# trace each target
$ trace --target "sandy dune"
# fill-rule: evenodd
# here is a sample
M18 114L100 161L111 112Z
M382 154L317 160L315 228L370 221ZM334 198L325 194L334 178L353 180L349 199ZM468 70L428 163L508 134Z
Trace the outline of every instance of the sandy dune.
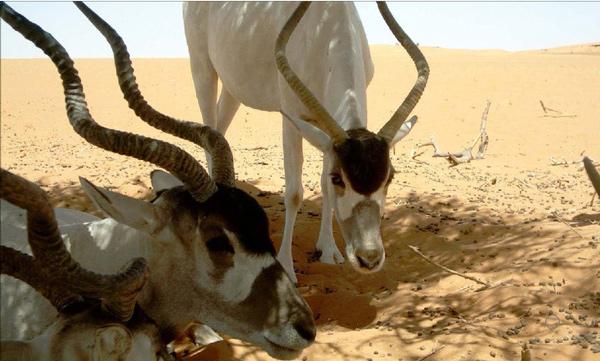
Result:
M306 199L296 225L294 252L300 287L312 307L320 329L316 344L303 353L301 360L419 360L436 350L427 360L520 360L522 344L528 342L533 360L599 360L600 343L600 199L590 205L593 191L578 162L583 153L600 162L600 46L591 44L574 47L523 52L423 49L432 69L429 84L415 112L420 119L412 134L397 146L392 160L397 173L389 192L383 231L388 254L385 269L374 275L357 275L349 265L333 266L312 262L311 253L319 230L321 156L312 146L305 145L304 185ZM1 60L1 165L44 186L57 206L93 211L78 184L78 176L140 198L150 198L149 176L152 166L92 147L76 135L66 119L59 78L49 60ZM234 153L239 185L252 193L270 214L272 238L278 245L283 231L283 167L279 115L241 107L227 135ZM128 109L118 89L111 60L77 60L93 116L101 124L174 142L204 161L203 152L191 144L160 133L142 122ZM144 96L158 109L180 118L201 121L187 60L138 59L133 62ZM369 129L376 130L387 120L411 86L417 74L401 47L373 46L376 75L369 89ZM481 114L488 99L492 102L488 118L489 148L485 159L451 168L443 158L432 158L430 147L415 161L408 155L415 144L434 136L443 150L460 151L478 135ZM252 347L233 340L216 344L194 355L190 360L266 360L270 357ZM414 245L439 263L496 285L480 292L476 283L442 271L415 255L406 245ZM550 157L566 164L553 166ZM552 110L545 114L539 101Z

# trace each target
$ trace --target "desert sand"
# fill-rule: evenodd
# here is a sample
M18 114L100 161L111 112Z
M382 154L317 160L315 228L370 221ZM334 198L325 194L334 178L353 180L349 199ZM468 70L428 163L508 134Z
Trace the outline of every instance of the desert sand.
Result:
M412 133L396 146L391 160L397 172L389 190L383 233L388 257L382 272L369 275L358 274L348 265L327 265L315 262L312 253L319 230L321 154L305 142L304 184L306 197L294 231L294 257L301 291L311 306L319 328L316 342L301 355L301 360L445 360L521 360L522 344L528 344L532 360L561 361L600 359L600 199L592 200L593 190L579 162L584 154L600 162L600 44L587 44L573 47L522 52L423 49L432 70L425 94L413 113L420 117ZM84 176L96 184L147 200L153 196L148 176L153 166L93 147L77 136L67 121L59 77L49 60L1 60L1 166L38 183L49 193L55 205L97 213L79 187L78 176ZM284 224L281 115L241 107L226 135L233 149L238 185L255 196L270 216L272 238L278 248ZM76 60L92 113L100 124L173 142L205 162L203 151L189 143L158 132L135 117L121 97L111 59ZM201 121L187 59L133 59L142 92L154 107L177 118ZM376 132L401 102L417 77L413 65L400 46L372 46L376 74L368 90L369 128ZM477 136L486 99L491 102L488 118L489 147L485 158L451 168L445 159L431 157L431 147L414 160L410 153L417 143L427 142L433 135L443 151L460 151ZM196 352L186 360L270 360L264 352L237 340L226 340ZM493 285L481 291L479 284L430 265L406 246L415 245L432 260ZM339 247L343 247L341 236L335 229ZM545 113L539 101L552 110Z

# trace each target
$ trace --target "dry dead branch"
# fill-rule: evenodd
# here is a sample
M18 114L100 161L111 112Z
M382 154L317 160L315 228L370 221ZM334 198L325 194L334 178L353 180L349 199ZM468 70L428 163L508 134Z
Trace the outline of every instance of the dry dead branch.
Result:
M434 137L431 137L430 141L422 144L420 143L416 144L410 153L413 160L424 153L424 151L417 154L417 150L424 147L431 146L434 148L434 152L433 157L439 157L446 158L450 164L450 166L455 166L460 164L469 162L476 159L483 159L489 143L489 137L487 133L487 118L491 102L488 100L484 111L482 115L479 134L469 147L459 152L442 152L436 142ZM473 152L474 148L478 143L479 145L477 152L474 156Z
M447 345L443 345L439 347L438 347L433 350L428 354L418 359L417 361L423 361L427 360L427 359L435 354L445 347Z
M550 214L553 216L559 221L569 227L571 231L572 231L576 234L582 239L584 239L583 235L582 235L573 227L563 218L559 215L557 211L554 211Z
M542 100L539 100L541 106L545 114L540 117L564 118L570 118L577 117L577 115L569 114L564 114L563 115L561 111L556 110L546 107ZM548 112L552 112L556 114L551 114Z
M573 115L569 114L570 115L555 115L546 114L541 116L541 117L554 118L573 118L577 117L577 115Z
M557 110L556 110L546 107L542 100L539 100L541 106L544 112L544 114L548 114L548 112L553 112L558 114L562 114L562 112Z
M578 164L582 161L576 160L578 161L567 161L567 160L563 158L559 159L553 158L555 157L550 157L550 165L553 166L563 166L567 167L570 165L574 164Z
M531 354L526 342L525 342L522 347L521 354L521 361L531 361Z
M422 258L429 263L441 269L446 272L450 273L475 282L484 286L481 290L486 289L491 287L492 285L486 282L476 278L457 271L453 270L434 261L429 258L422 253L416 246L408 245L410 249Z

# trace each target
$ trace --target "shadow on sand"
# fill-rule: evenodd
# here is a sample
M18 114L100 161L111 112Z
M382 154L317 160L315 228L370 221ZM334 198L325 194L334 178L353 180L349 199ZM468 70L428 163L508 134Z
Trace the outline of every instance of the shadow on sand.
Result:
M293 242L294 260L299 282L298 287L312 308L320 331L343 328L350 331L367 328L387 331L365 342L376 342L378 338L386 338L398 345L407 345L441 335L472 336L504 337L510 346L519 343L508 339L501 321L506 320L518 324L529 317L531 308L548 302L547 289L534 284L514 282L509 278L496 280L497 274L507 275L527 272L529 279L546 279L547 268L561 268L565 273L584 266L564 262L561 257L546 259L549 238L559 238L555 247L567 249L577 246L578 238L564 236L564 232L546 226L545 221L532 222L478 208L457 198L433 194L424 196L410 193L405 197L390 201L383 223L383 235L386 248L386 263L382 271L375 274L358 274L347 262L342 265L326 265L314 260L313 253L320 226L321 198L306 199L298 215ZM251 183L238 182L238 187L255 197L268 214L272 237L278 249L285 223L283 194L262 191ZM477 285L448 274L418 257L406 245L418 246L429 257L448 267L493 282L507 281L508 287L519 287L522 291L509 295L500 287L482 292L475 292ZM242 352L233 352L232 343L239 346L239 340L213 344L185 360L249 360L261 357L255 347L244 347ZM47 189L54 205L90 212L95 209L78 185L64 187L54 186ZM138 187L130 195L147 200L153 199L153 192L138 179L133 181ZM345 352L337 344L316 341L322 348L333 350L344 359L365 359ZM584 279L581 284L559 284L560 294L585 288ZM460 341L462 346L478 346L476 337ZM334 231L339 248L344 249L338 227ZM587 215L572 221L587 224L591 217ZM490 317L497 317L500 323L497 328L489 324ZM503 349L506 357L515 357L513 349ZM599 317L600 310L592 307L591 316Z

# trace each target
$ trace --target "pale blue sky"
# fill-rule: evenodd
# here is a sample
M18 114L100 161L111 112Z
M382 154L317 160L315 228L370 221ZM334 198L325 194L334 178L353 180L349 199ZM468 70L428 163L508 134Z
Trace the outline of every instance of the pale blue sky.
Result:
M406 2L388 4L398 21L415 41L423 45L450 48L524 50L600 41L600 2L591 3L587 2L520 2ZM133 57L188 57L183 29L180 2L104 2L106 3L87 3L118 31L124 39ZM54 35L74 58L91 57L113 57L108 44L71 2L8 2L9 5ZM356 3L370 44L394 43L394 39L379 15L375 2ZM43 53L2 22L1 27L1 57L6 58L44 57Z

